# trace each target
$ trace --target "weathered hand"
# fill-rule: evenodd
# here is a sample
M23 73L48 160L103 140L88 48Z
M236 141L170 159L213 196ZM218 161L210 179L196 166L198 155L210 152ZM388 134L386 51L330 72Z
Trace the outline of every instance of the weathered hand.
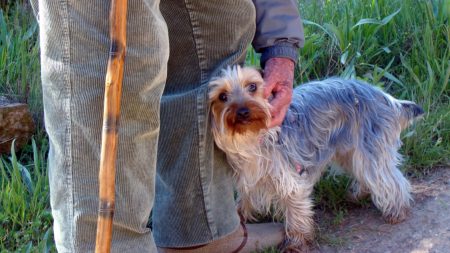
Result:
M293 86L294 70L295 65L293 61L287 58L271 58L265 63L264 74L264 79L265 83L264 88L264 97L269 98L272 94L273 98L269 101L272 106L271 110L270 110L272 117L271 123L269 124L269 128L281 125L282 121L283 121L292 99Z

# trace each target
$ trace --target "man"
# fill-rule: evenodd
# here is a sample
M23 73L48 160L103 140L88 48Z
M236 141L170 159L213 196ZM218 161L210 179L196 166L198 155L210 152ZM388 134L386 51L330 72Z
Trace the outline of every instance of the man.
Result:
M291 96L294 64L297 58L297 49L303 42L302 28L295 1L288 0L194 1L130 1L128 5L127 42L116 175L116 202L113 231L112 252L155 252L156 248L151 231L146 225L155 198L153 228L155 240L161 251L193 246L223 249L223 239L235 236L239 242L243 237L234 203L231 173L222 152L215 148L209 127L208 109L206 105L207 82L225 66L243 62L248 44L253 41L254 47L262 53L262 64L265 70L266 94L275 93L272 125L278 125L284 117ZM98 199L98 174L102 120L104 82L109 45L108 24L109 2L86 0L73 1L31 0L39 21L45 121L50 143L49 162L50 194L56 246L59 252L89 252L94 250ZM268 232L281 230L269 225ZM158 151L158 165L155 157Z

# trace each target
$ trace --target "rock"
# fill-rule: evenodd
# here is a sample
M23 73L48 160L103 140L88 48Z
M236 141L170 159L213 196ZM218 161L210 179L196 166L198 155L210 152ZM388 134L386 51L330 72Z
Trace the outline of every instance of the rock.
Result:
M34 133L35 127L30 111L27 104L19 103L11 101L4 97L0 96L0 153L10 153L12 143L15 138L16 140L15 144L16 151L25 144L26 144L33 133Z

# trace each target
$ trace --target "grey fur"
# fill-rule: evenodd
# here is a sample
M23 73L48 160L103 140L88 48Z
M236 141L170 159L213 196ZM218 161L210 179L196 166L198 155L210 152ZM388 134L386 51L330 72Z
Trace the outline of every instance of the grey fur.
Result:
M332 78L321 81L317 81L301 85L294 91L293 100L279 134L277 146L281 153L285 153L292 164L300 163L311 180L317 181L325 168L332 162L336 162L354 176L357 184L355 195L359 195L363 189L372 193L372 199L376 206L388 217L401 217L404 209L410 206L410 185L398 169L402 159L398 151L401 145L400 133L413 119L423 115L423 110L413 102L397 100L379 89L366 83L356 80L346 80L338 78Z

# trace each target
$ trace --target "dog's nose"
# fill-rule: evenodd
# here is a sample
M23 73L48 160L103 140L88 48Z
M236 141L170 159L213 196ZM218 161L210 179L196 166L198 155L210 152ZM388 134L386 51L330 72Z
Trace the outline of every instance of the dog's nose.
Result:
M244 107L240 108L239 108L236 113L237 114L237 118L240 120L245 120L249 118L250 114L250 110L248 108Z

